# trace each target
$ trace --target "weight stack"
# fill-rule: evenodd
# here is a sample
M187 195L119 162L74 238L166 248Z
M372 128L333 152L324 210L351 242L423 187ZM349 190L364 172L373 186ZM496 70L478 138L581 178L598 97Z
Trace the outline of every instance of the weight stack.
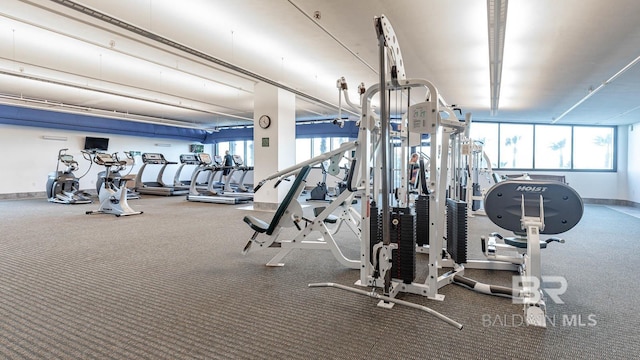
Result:
M424 195L419 195L415 201L416 223L416 241L417 245L422 246L429 244L429 200L428 196Z
M373 263L373 249L374 245L382 241L381 216L379 209L376 205L372 204L370 207L370 238L369 259L370 263Z
M464 201L468 200L466 198L466 186L461 184L458 188L458 192L460 200Z
M411 213L410 208L393 208L390 218L391 220L390 228L391 242L398 244L398 248L392 251L392 263L391 274L392 278L400 279L407 284L412 283L416 275L416 236L415 215ZM395 220L397 220L397 224L394 224Z
M480 187L480 184L476 183L473 183L473 196L480 196L482 195ZM481 201L479 200L473 200L472 203L472 209L473 211L477 211L481 206Z
M455 263L461 264L467 262L467 206L466 202L451 199L447 199L446 205L447 211L447 251Z

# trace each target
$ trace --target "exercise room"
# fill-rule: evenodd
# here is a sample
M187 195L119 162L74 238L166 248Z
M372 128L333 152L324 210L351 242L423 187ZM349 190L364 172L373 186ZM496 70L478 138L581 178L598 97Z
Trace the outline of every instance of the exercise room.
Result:
M636 0L520 0L411 0L389 1L355 0L184 0L5 0L0 7L0 153L4 154L0 188L0 359L634 359L640 354L637 280L621 278L625 266L640 263L640 5Z

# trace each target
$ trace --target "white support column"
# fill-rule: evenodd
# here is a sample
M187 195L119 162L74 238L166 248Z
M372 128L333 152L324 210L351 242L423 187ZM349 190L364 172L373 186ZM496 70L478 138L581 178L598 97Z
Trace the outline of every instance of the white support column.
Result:
M264 83L259 83L255 85L254 96L254 182L257 183L271 174L295 164L295 95L272 85ZM254 209L275 210L279 204L284 198L292 182L283 182L276 188L272 187L276 182L272 180L266 183L254 194ZM264 115L269 116L271 122L269 126L264 128L259 125L259 118Z

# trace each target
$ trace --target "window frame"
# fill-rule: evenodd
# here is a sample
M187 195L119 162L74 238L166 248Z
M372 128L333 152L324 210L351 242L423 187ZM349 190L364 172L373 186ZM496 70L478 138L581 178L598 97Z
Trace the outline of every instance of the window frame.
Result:
M471 132L473 132L473 124L496 124L498 142L497 151L497 159L490 158L492 163L492 169L500 171L519 171L538 172L543 171L566 172L617 172L618 146L618 126L596 125L578 125L556 124L513 123L509 122L490 122L480 121L471 123ZM612 134L612 145L611 168L607 169L597 168L575 168L575 128L595 128L610 129ZM570 150L571 168L540 168L536 167L536 142L537 126L547 126L571 127ZM501 149L500 143L502 142L501 133L501 129L503 125L531 125L533 134L532 139L532 168L522 167L501 167L499 162ZM310 148L308 152L314 156L314 150L317 145L316 142L325 139L325 143L329 148L327 151L334 149L336 144L353 139L347 137L323 136L310 137L304 136L295 139L309 139ZM243 141L246 166L254 166L250 163L253 158L248 156L251 146L248 144L253 140L235 140L236 144ZM228 148L230 141L216 143L215 152L219 154L220 144L226 143ZM301 144L297 140L296 145Z
M471 124L471 137L473 140L473 124L497 124L497 138L500 144L503 141L501 131L502 125L532 125L533 137L531 153L532 153L532 168L522 167L501 167L499 161L491 159L493 170L504 171L521 171L538 172L543 171L566 172L617 172L618 145L618 127L605 125L581 125L551 124L518 123L502 122L476 122ZM575 128L595 128L610 129L612 134L612 144L611 167L607 169L599 168L575 168ZM571 166L568 168L554 168L552 167L536 168L536 126L547 126L571 127L570 144L570 159ZM498 160L500 157L501 147L498 145Z

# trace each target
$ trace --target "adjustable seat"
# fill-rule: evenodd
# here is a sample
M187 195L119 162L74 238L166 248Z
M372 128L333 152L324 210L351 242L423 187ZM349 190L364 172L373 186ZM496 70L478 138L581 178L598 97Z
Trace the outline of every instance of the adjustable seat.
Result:
M255 231L253 235L243 250L243 253L246 253L254 242L259 243L260 247L266 244L270 245L273 241L261 243L256 241L258 234L264 233L269 236L273 236L275 231L281 227L280 222L285 214L289 211L294 202L300 195L306 183L306 178L310 172L311 166L303 166L296 176L293 184L285 197L278 207L270 223L269 223L250 215L245 216L242 220L246 223Z

